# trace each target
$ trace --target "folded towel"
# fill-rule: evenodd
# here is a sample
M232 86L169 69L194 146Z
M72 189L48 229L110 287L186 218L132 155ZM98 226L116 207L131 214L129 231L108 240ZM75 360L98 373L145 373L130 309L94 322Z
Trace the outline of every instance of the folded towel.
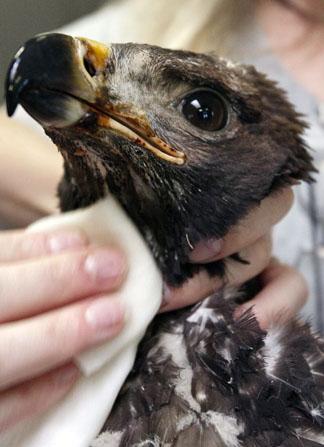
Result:
M72 227L82 229L93 243L118 245L126 254L129 264L129 272L126 280L120 290L113 294L126 304L126 324L121 333L111 341L78 356L76 362L84 374L65 399L42 415L18 426L13 430L0 436L0 447L89 447L92 441L99 432L104 423L123 384L133 365L138 344L151 321L160 308L162 293L162 277L146 244L137 229L113 197L109 196L88 208L43 219L30 227L28 231L45 231Z

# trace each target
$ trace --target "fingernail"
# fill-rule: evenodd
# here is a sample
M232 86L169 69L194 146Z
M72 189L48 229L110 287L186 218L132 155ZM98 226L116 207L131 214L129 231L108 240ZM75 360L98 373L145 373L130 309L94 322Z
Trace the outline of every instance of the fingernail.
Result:
M87 244L87 240L86 235L81 232L76 231L72 232L62 232L48 236L48 245L50 253L58 253L72 248L76 248L84 246Z
M89 255L86 260L84 266L85 269L88 274L93 277L94 280L99 281L104 281L114 279L121 277L125 270L125 260L122 254L114 250L98 249L97 251Z
M195 247L193 251L190 255L191 262L201 262L205 263L211 261L216 258L219 253L220 253L222 249L224 244L222 239L210 239L208 240L199 242Z
M94 329L98 332L100 332L104 335L104 331L123 322L125 318L125 311L124 307L120 302L108 297L104 297L96 300L88 307L85 313L85 318L90 327Z
M61 385L66 385L74 383L78 377L79 377L80 373L78 369L75 364L70 364L62 369L61 371L56 374L55 379L56 384Z

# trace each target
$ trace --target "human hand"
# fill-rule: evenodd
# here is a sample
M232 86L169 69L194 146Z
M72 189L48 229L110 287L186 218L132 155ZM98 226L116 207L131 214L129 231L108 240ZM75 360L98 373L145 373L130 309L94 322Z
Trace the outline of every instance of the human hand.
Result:
M272 253L271 234L271 228L286 215L293 203L293 193L291 188L287 188L268 197L244 219L237 225L233 227L222 241L211 240L201 244L195 248L191 254L191 262L204 263L226 258L226 285L239 286L262 272L260 277L263 282L264 288L254 299L241 306L237 311L237 315L252 306L255 314L261 326L266 329L271 323L275 315L282 314L282 318L288 319L298 312L305 302L307 295L307 288L304 280L298 272L291 268L271 260ZM177 289L166 289L163 306L160 310L163 312L178 308L184 307L199 301L223 286L223 282L219 277L211 278L206 272L202 271ZM227 257L238 252L249 264L242 264Z
M291 267L281 263L277 259L272 258L268 266L263 270L259 276L261 282L262 290L251 300L238 307L235 313L237 318L247 310L252 308L253 313L257 319L261 328L266 330L271 324L276 322L283 323L293 318L304 305L308 296L308 287L305 279L298 271Z
M20 421L45 410L63 397L70 389L79 376L78 370L71 359L80 352L115 336L123 327L124 311L117 299L109 298L109 293L119 288L126 273L126 263L123 255L114 248L90 246L82 232L58 232L46 234L27 233L20 231L0 232L0 412L0 432L12 427Z

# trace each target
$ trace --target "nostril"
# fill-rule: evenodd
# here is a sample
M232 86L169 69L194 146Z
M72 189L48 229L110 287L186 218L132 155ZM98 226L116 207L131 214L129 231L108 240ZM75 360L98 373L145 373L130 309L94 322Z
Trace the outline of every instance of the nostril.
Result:
M95 67L91 61L88 58L84 57L83 60L84 66L86 70L92 78L93 77L96 75L97 71Z

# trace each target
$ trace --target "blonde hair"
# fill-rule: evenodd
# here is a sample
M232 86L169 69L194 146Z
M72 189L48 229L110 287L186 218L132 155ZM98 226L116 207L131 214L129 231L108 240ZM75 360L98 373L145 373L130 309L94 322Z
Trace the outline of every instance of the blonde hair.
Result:
M240 34L241 30L250 18L253 4L258 0L156 0L124 0L122 6L125 16L122 26L128 34L131 27L132 40L159 45L164 47L206 52L212 51L224 56L231 53L235 40L235 36Z

